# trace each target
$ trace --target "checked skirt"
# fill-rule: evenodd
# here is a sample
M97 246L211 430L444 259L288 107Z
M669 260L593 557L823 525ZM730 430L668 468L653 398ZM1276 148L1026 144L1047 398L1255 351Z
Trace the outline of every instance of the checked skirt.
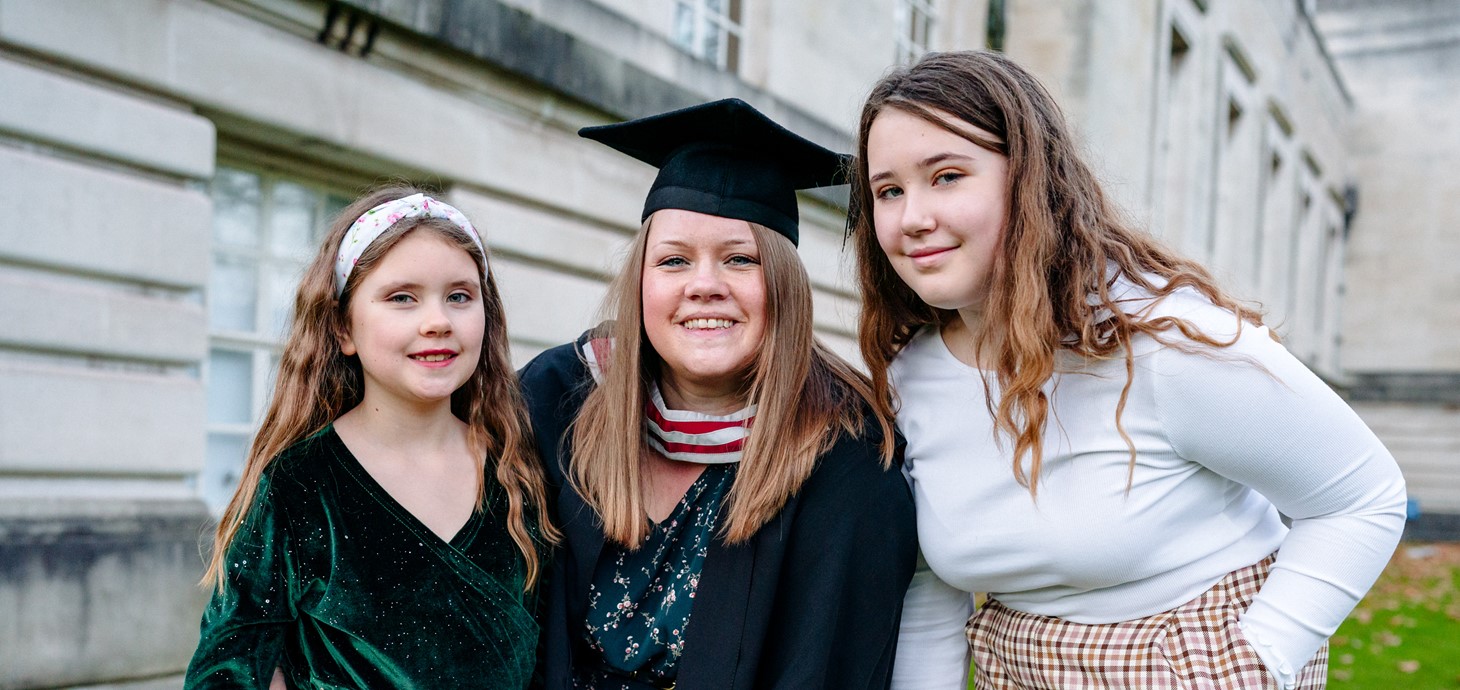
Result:
M970 618L966 630L974 658L976 690L1095 689L1190 690L1277 689L1277 683L1236 625L1266 577L1276 555L1232 572L1200 596L1169 611L1139 619L1110 624L1088 625L1014 611L991 599ZM1326 684L1328 650L1326 642L1297 675L1296 690L1321 690Z

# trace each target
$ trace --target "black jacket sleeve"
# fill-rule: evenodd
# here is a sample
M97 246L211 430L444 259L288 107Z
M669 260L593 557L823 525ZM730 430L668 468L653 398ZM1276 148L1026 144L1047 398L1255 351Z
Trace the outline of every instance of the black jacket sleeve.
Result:
M518 371L519 384L525 400L541 460L545 466L549 483L555 488L562 488L566 462L566 434L581 407L592 381L586 366L578 356L578 343L568 343L544 351Z
M903 598L915 567L917 550L913 502L907 482L898 468L882 469L875 433L872 438L854 439L845 436L822 460L798 497L795 518L790 524L773 619L770 624L755 688L790 690L794 688L885 689L890 685Z
M568 343L545 351L518 371L519 383L525 399L540 459L544 466L553 517L557 526L564 530L566 542L554 550L554 558L543 582L539 584L540 638L537 675L533 686L551 690L566 690L571 684L573 620L569 599L577 599L576 573L580 570L573 546L583 547L584 526L564 518L563 503L578 504L566 479L569 445L567 434L593 381L588 369L578 355L578 343Z

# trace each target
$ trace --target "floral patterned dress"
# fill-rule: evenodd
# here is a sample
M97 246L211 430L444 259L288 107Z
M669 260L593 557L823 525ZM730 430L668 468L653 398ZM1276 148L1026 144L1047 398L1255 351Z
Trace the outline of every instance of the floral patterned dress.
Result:
M589 589L589 609L582 633L587 659L573 671L575 690L637 690L645 687L672 688L684 648L685 634L705 557L715 533L720 506L734 479L735 464L707 466L665 521L651 525L647 539L639 549L631 552L610 542L605 545Z

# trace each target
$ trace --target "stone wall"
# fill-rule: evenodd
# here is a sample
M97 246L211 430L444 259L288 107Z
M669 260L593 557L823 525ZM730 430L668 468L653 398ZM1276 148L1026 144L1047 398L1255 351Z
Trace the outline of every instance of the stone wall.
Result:
M1352 107L1343 83L1333 69L1308 15L1294 2L1168 0L1162 3L1008 1L1008 53L1038 75L1065 109L1114 199L1139 223L1183 253L1204 263L1238 296L1257 302L1293 352L1329 380L1339 380L1337 307L1343 293L1343 198L1350 179L1346 134Z
M468 3L365 3L337 6L336 15L357 12L355 34L327 22L329 4L289 0L98 3L82 0L0 0L0 203L15 211L0 223L0 282L13 296L0 309L0 566L0 688L175 682L193 648L205 592L197 586L212 519L195 486L208 451L209 287L215 252L209 187L219 160L352 188L393 177L432 183L484 228L507 309L516 361L576 336L593 321L608 275L636 226L653 169L575 135L578 128L726 95L743 96L814 138L845 149L850 134L822 120L813 104L790 102L729 76L700 82L707 69L629 21L605 26L653 43L670 68L596 48L512 6L486 0ZM837 195L804 196L802 249L815 287L816 329L835 349L854 356L855 299L840 255L842 219ZM449 10L459 20L444 27L430 20Z
M653 169L576 136L576 129L727 96L742 97L813 140L848 151L861 97L897 54L892 1L846 0L840 4L742 1L742 46L735 72L720 70L673 45L673 0L135 0L0 0L0 206L13 210L0 224L0 283L10 295L0 309L0 689L95 684L174 687L194 643L204 592L196 586L212 516L198 497L213 427L208 408L215 247L211 185L224 165L317 182L343 194L389 178L432 183L485 230L519 362L593 324L608 276L636 225ZM1143 2L939 0L933 49L981 47L990 10L1004 13L1006 48L1054 90L1120 202L1170 242L1213 264L1241 291L1264 301L1297 353L1332 378L1345 239L1342 202L1349 176L1349 101L1298 4L1260 0ZM815 287L815 327L832 349L855 359L856 300L842 243L844 191L802 195L802 254ZM1411 327L1437 338L1446 312L1437 309ZM1410 466L1426 482L1449 482L1443 466L1432 480L1425 461ZM1400 360L1398 344L1375 346L1380 360ZM1360 244L1385 234L1362 226L1352 231ZM1399 428L1376 416L1376 429Z

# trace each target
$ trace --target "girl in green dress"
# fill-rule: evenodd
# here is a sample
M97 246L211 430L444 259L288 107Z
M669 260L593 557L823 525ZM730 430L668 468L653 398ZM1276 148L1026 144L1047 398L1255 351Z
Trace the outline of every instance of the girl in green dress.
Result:
M547 523L543 482L509 356L502 306L479 234L459 210L411 188L389 188L367 195L346 209L332 227L301 281L272 399L245 465L243 478L219 525L205 583L214 589L186 681L187 688L288 686L292 687L459 687L524 688L532 677L538 636L532 592L555 532Z

